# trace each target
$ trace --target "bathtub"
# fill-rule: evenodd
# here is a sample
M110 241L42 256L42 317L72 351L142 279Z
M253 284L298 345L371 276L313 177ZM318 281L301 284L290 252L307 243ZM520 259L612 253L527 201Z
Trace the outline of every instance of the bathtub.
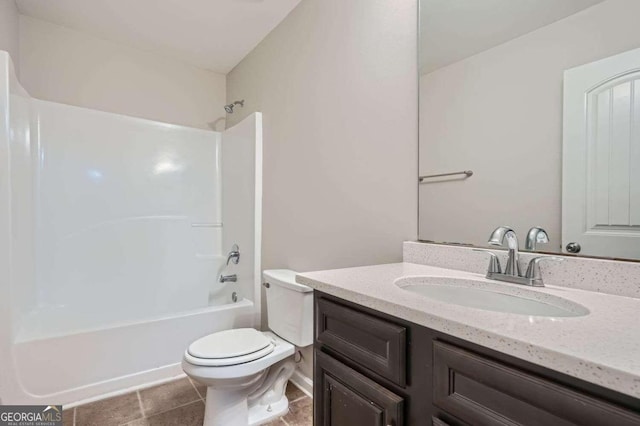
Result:
M181 357L190 342L217 331L260 324L261 233L261 114L256 112L225 132L192 128L34 99L20 86L7 53L0 51L0 163L11 167L0 167L0 396L0 404L74 404L166 380L181 374ZM235 243L240 246L241 263L228 265L227 254ZM238 275L235 283L221 283L218 278L222 273Z
M169 379L182 373L180 365L183 353L190 342L209 333L234 328L255 326L255 308L253 302L247 299L240 299L235 302L172 315L64 334L42 334L38 336L18 335L12 351L13 371L13 387L3 397L2 404L59 404L68 405L101 397L109 394L120 393L132 388Z

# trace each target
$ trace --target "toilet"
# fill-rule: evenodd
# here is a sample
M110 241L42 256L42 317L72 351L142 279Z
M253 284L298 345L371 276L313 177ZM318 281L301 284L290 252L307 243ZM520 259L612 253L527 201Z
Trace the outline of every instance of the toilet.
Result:
M262 273L265 288L269 331L262 332L251 328L243 328L222 331L205 336L191 343L184 353L182 368L187 375L197 382L207 386L204 426L252 426L266 423L287 413L289 403L285 394L286 385L295 369L294 354L297 347L310 346L313 341L313 289L295 282L296 272L289 270L267 270Z

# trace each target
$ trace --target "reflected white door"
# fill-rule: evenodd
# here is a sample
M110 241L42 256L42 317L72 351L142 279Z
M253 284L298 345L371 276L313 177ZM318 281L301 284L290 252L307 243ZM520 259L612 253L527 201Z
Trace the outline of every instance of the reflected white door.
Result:
M581 254L613 257L640 258L640 48L628 52L568 70L564 78L563 190L562 229L564 250L569 252L579 248Z

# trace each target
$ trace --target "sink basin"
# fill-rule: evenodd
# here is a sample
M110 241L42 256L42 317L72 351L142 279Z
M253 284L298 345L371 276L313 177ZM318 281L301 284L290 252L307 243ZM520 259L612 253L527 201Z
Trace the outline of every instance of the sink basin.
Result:
M530 290L525 287L514 285L508 285L469 279L425 276L399 278L394 284L406 291L440 302L490 311L534 316L553 317L574 317L587 315L589 311L586 307L564 298L540 292Z

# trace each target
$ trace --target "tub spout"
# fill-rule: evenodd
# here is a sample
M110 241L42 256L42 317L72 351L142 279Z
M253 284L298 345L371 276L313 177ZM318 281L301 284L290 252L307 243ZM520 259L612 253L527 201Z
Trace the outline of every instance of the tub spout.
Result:
M235 274L231 274L233 275L220 275L219 281L220 283L233 282L237 282L237 275Z

